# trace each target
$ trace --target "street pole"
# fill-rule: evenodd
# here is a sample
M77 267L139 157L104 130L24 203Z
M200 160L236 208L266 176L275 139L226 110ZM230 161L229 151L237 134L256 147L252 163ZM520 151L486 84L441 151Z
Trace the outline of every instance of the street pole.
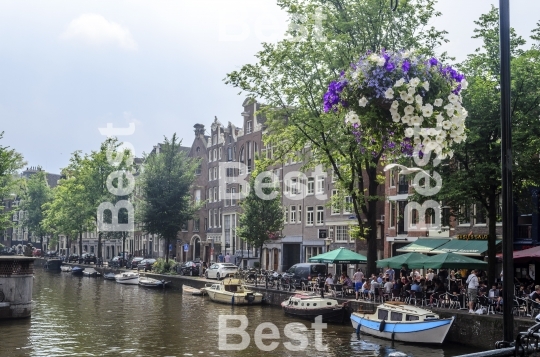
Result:
M501 152L502 186L502 221L503 225L502 229L503 237L503 298L506 303L503 306L503 337L505 342L510 342L514 341L514 327L511 301L513 301L514 291L513 283L514 279L513 272L513 210L512 179L512 161L511 128L511 100L510 45L510 31L509 0L499 0L500 29L501 79Z

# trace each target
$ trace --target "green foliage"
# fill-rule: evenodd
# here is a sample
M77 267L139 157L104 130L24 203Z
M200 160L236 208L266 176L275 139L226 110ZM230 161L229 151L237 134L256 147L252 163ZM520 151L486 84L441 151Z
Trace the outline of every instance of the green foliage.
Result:
M26 188L23 194L22 200L23 198L22 210L27 211L21 224L28 229L28 232L40 237L40 242L42 243L43 236L47 234L43 224L45 205L53 200L51 189L48 184L45 171L39 171L30 177L26 183Z
M270 241L272 237L279 237L284 225L284 215L278 188L268 177L264 177L258 175L265 167L258 161L256 165L257 168L250 178L250 191L246 198L241 202L242 212L239 217L237 231L238 236L252 246L257 248L261 251L264 244Z
M347 196L351 196L357 223L362 231L369 226L368 247L368 272L375 272L377 255L376 236L378 189L377 169L383 152L366 155L361 153L353 136L341 119L338 125L334 113L323 114L322 99L329 82L339 76L340 71L346 68L363 53L369 50L376 51L385 48L390 50L415 49L424 54L432 54L437 46L446 41L445 32L430 26L434 18L441 15L434 8L435 0L421 0L401 1L396 12L391 11L388 1L378 0L279 0L278 5L288 13L294 26L287 33L291 38L300 35L300 40L286 39L274 44L262 43L263 49L256 54L257 63L244 65L240 70L229 73L225 82L239 88L253 98L260 100L266 104L262 111L265 116L269 134L268 141L275 146L277 161L284 161L293 155L300 155L304 160L306 169L321 164L325 168L332 168L336 176L336 184ZM318 25L317 10L325 17Z
M158 274L176 274L176 267L178 264L174 261L170 260L166 260L162 258L158 258L154 264L152 266L152 271Z
M1 204L4 199L12 198L10 194L16 194L18 181L15 175L19 169L23 167L25 164L24 160L21 154L8 147L0 145L0 232L2 232L6 229L12 226L11 212L3 212L4 207ZM0 141L3 137L4 132L0 132Z
M141 199L138 203L137 210L138 221L142 224L144 230L149 233L158 235L166 240L166 258L168 262L170 240L175 238L183 225L193 218L194 213L199 209L201 204L196 204L191 197L191 191L195 176L195 172L199 162L195 159L189 158L185 152L181 150L181 143L174 134L171 140L165 138L164 142L160 147L160 152L146 155L140 180Z

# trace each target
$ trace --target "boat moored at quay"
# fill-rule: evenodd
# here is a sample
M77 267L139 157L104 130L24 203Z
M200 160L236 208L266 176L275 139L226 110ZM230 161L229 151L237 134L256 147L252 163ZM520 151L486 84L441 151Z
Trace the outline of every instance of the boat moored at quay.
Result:
M263 294L261 293L255 292L247 288L240 279L232 278L226 278L220 283L215 283L205 287L204 292L212 301L234 305L242 305L261 304L263 300Z

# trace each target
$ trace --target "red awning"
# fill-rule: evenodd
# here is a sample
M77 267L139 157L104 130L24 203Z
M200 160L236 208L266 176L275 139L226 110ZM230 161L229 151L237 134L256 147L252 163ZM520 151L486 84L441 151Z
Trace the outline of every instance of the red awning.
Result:
M523 250L513 252L513 256L514 262L518 263L539 262L540 262L540 246L535 247ZM497 259L502 259L502 253L501 254L497 254Z

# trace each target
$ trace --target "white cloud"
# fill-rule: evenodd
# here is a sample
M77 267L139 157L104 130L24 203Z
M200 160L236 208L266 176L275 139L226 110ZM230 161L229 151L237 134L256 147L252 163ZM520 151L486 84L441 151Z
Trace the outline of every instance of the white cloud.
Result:
M65 32L61 34L60 38L68 40L79 40L91 45L117 45L122 48L128 50L136 50L138 46L128 29L115 22L109 21L99 14L84 14L79 17L71 21Z

